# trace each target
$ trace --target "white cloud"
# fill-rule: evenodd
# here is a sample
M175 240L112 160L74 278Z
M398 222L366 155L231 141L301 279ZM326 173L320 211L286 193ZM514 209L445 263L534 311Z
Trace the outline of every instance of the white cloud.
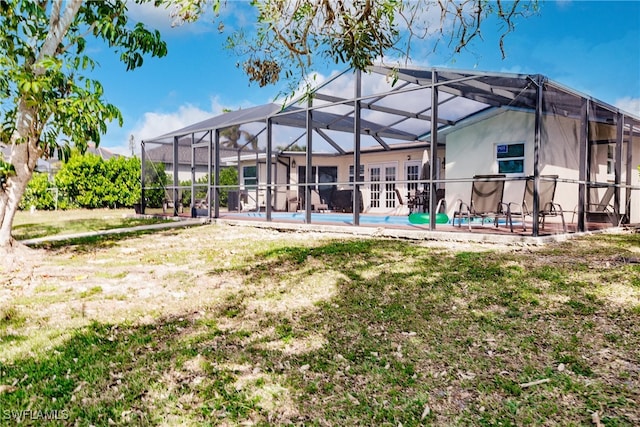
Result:
M137 141L153 138L182 128L222 113L222 107L213 102L210 111L206 111L190 104L180 105L176 111L170 112L146 112L140 120L131 131Z
M146 112L134 127L125 134L129 135L133 135L137 143L142 140L146 140L160 136L183 128L223 113L225 109L232 110L236 110L253 106L253 104L246 101L240 103L236 105L223 104L218 97L212 97L210 108L206 110L187 103L178 107L177 110L168 112Z
M623 97L615 101L615 106L624 111L628 112L640 117L640 98Z

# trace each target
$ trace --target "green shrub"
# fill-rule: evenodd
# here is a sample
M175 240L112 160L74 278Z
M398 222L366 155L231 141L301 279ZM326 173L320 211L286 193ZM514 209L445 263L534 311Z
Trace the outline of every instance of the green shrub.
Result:
M56 185L63 196L58 208L108 208L131 207L140 199L140 162L139 158L113 157L106 161L100 157L91 153L81 154L75 151L55 176Z
M19 208L23 210L28 210L33 206L39 210L52 210L56 208L56 198L57 192L55 187L49 180L47 173L43 173L35 172L27 186L27 187L19 205Z

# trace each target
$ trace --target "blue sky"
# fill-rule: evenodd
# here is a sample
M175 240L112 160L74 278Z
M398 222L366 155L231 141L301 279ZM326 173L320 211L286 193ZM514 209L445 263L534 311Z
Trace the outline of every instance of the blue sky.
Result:
M413 60L413 65L449 67L453 68L543 74L553 80L634 114L640 117L640 1L563 1L543 1L539 15L518 21L515 31L506 37L505 48L507 57L502 60L497 41L497 27L489 25L483 31L483 40L476 41L467 52L453 56L449 53L417 55ZM104 84L106 99L120 108L124 118L123 128L112 123L100 146L124 154L130 153L129 140L133 134L138 153L140 140L160 135L221 113L223 108L238 109L272 102L283 87L260 87L249 83L242 70L236 67L238 59L223 48L225 38L218 33L217 26L207 21L172 28L167 11L135 6L131 10L132 16L161 31L168 45L169 53L165 58L148 58L140 69L128 73L113 53L101 46L91 47L100 66L92 75ZM228 30L239 26L249 29L253 21L251 9L246 1L229 1L227 9L221 14ZM319 64L317 71L322 77L345 68L333 64ZM424 46L424 52L430 51L430 46Z

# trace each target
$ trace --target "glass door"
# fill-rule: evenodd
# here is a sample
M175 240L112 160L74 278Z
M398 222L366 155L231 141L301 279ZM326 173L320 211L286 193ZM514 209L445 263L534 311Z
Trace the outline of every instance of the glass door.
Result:
M389 164L381 164L371 165L369 172L370 173L369 180L371 181L370 192L371 209L374 211L378 210L383 211L396 208L395 182L397 178L397 166L394 162Z

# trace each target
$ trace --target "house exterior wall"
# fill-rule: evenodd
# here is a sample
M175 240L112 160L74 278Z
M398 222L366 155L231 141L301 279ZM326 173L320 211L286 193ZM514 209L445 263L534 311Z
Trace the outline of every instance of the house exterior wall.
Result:
M524 143L524 172L515 174L507 174L507 178L523 178L533 174L534 162L535 115L530 112L509 110L463 127L458 127L446 135L446 148L439 150L438 159L443 162L438 172L440 178L449 181L438 186L445 188L447 214L451 217L461 200L468 204L470 198L471 180L474 175L499 173L496 151L499 144ZM565 212L565 220L569 222L577 220L574 214L578 201L580 120L557 115L543 115L539 162L541 175L558 175L560 179L556 187L555 202L560 204ZM407 193L407 165L421 165L425 149L421 148L361 153L365 183L361 188L363 198L364 212L396 214L406 214L409 210L395 198L391 205L383 203L379 208L372 205L371 172L375 166L395 167L397 186L405 204ZM288 196L298 194L299 167L306 165L306 157L304 153L279 158L282 163L274 165L273 177L277 184L273 204L274 209L282 211L289 209L287 202ZM348 168L353 164L353 154L343 155L314 155L313 166L337 167L336 190L352 189ZM613 183L614 176L607 171L607 144L592 146L591 171L590 180L602 183ZM525 184L524 179L505 183L504 202L522 203ZM264 206L264 186L266 182L266 164L263 158L258 165L259 184L263 187L258 193L258 206ZM632 222L640 222L640 191L633 191L632 196ZM640 185L640 176L635 163L632 167L632 186ZM636 163L640 156L640 144L634 140L632 157ZM591 135L592 139L612 139L607 130L607 135ZM626 182L626 169L623 164L622 183ZM242 166L257 164L253 161L243 161ZM626 200L624 190L621 195L621 204ZM255 191L251 195L255 207ZM559 221L559 218L549 218L548 221ZM626 163L626 152L622 156Z
M496 160L496 150L498 144L516 143L525 143L524 174L507 174L507 177L521 177L533 173L534 123L534 116L528 113L515 111L507 111L500 114L461 128L446 135L445 167L447 172L446 179L466 179L470 181L456 182L447 182L445 188L447 211L450 217L458 207L460 200L468 204L471 196L471 178L476 175L498 174L498 164ZM524 180L523 181L506 182L503 200L507 202L514 202L521 203L524 191Z
M364 179L366 183L361 186L364 210L366 212L389 213L409 213L406 204L406 197L408 192L407 181L407 165L416 165L421 167L423 158L424 148L420 147L413 150L404 149L392 152L361 153L361 161L364 167ZM384 203L381 207L372 207L371 188L369 182L371 178L371 168L376 166L394 166L396 170L396 187L400 190L405 206L401 206L394 194L391 208ZM299 176L299 166L306 166L306 155L292 155L289 161L290 167L289 185L286 178L287 167L278 163L278 172L272 176L277 183L277 195L274 201L273 208L279 210L287 210L287 192L297 194L301 180ZM352 188L350 181L349 171L350 165L353 165L353 154L340 156L314 155L313 160L313 167L337 167L337 180L335 184L335 190L344 190ZM266 182L266 164L262 160L258 168L259 183L263 186ZM265 191L261 188L258 192L258 205L264 206ZM255 207L255 191L250 191L249 195L250 201L249 206ZM255 161L242 161L241 166L250 166L255 165ZM444 180L444 169L440 168L440 178ZM444 149L440 152L440 157L444 155ZM285 163L287 158L281 158Z
M524 174L507 174L507 178L533 175L534 162L535 116L532 112L514 111L506 111L503 113L455 130L446 136L446 170L448 179L468 179L477 174L497 174L496 145L506 143L525 142ZM557 115L544 115L543 120L539 158L540 175L557 175L562 180L579 181L579 140L581 133L579 120ZM614 183L614 175L607 172L608 157L606 144L592 145L590 181L602 183ZM557 185L554 201L560 204L565 213L565 220L570 221L575 220L573 213L578 207L578 184L559 181ZM451 215L461 200L466 203L470 202L471 182L447 182L446 187L447 212ZM503 200L507 203L512 202L520 203L523 197L525 181L520 181L506 182ZM591 131L591 140L608 140L615 141L615 126L600 127ZM640 192L634 191L632 195L632 222L640 221L640 209L636 208L634 213L633 205L640 207ZM639 185L639 179L636 164L632 171L632 185ZM636 143L633 149L633 159L640 158L640 145ZM623 165L621 183L626 182L625 166ZM601 188L594 197L600 197L607 189ZM620 202L624 204L624 191ZM552 221L560 219L549 218Z

